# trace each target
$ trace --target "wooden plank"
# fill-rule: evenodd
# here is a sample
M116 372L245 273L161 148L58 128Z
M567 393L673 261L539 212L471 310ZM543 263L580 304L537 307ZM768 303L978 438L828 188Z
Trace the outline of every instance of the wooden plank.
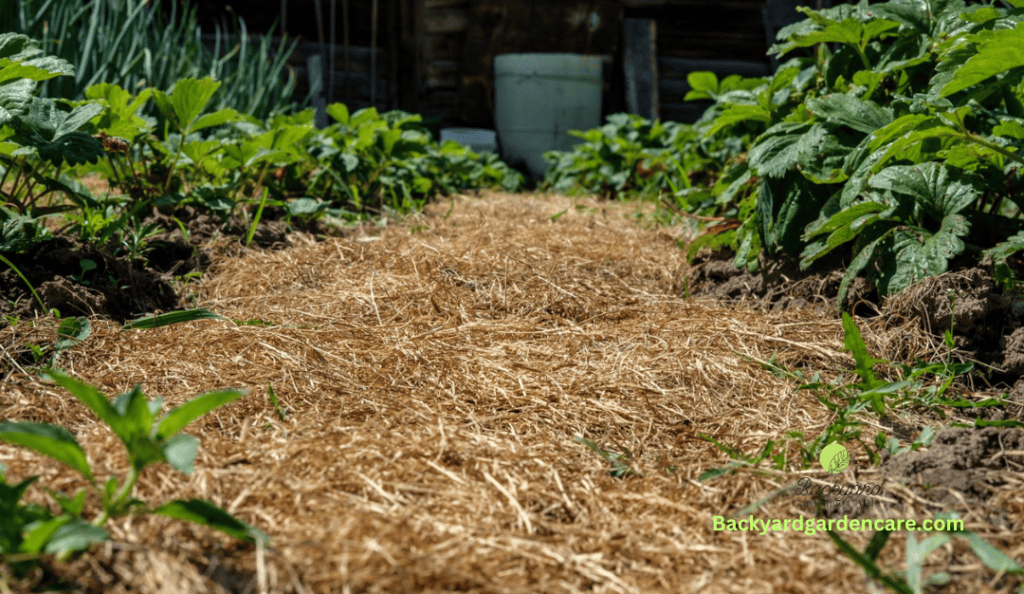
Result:
M468 27L469 23L468 12L466 9L453 8L452 9L434 10L424 10L424 31L427 33L456 33L465 31Z
M429 10L444 8L463 7L467 7L469 3L468 0L423 0L424 9L425 8Z
M650 120L658 119L658 82L656 40L656 22L652 19L631 19L624 20L624 64L627 110Z
M658 61L658 69L663 78L685 77L687 73L698 71L710 71L721 77L732 74L739 74L745 77L752 77L769 76L770 68L767 62L757 62L745 60L700 59L672 58L660 57Z
M460 79L459 74L459 63L453 60L436 60L427 63L426 70L425 86L430 89L445 88L449 89L458 87Z
M692 123L697 121L711 103L707 102L688 102L686 103L665 103L661 105L661 117L662 121L670 121L688 123Z
M459 60L462 56L462 45L460 42L460 35L448 33L432 33L424 36L424 44L423 53L426 60Z

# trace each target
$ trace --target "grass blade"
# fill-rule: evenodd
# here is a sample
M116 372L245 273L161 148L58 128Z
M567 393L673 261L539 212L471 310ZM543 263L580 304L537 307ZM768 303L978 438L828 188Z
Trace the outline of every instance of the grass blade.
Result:
M148 316L137 319L127 323L122 326L121 330L144 329L151 329L181 323L206 319L227 319L220 315L204 309L193 309L169 312L153 316Z

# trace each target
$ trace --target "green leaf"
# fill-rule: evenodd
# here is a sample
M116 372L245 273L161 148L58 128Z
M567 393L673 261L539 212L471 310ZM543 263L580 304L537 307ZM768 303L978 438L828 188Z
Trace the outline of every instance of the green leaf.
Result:
M198 440L194 437L190 435L182 435L178 434L171 437L165 442L162 448L163 453L166 460L170 465L182 473L187 475L191 474L194 468L194 462L198 449Z
M195 121L204 110L221 83L211 78L198 79L192 78L183 78L176 82L170 96L160 90L155 93L154 98L165 117L173 118L178 125L179 129L185 136L192 131Z
M394 145L402 138L402 130L398 129L392 129L382 133L382 138L385 155L391 156Z
M707 71L690 72L687 76L687 81L691 89L684 97L685 101L709 99L715 99L719 91L719 82L717 77L713 72Z
M938 163L930 162L911 166L891 166L884 169L869 180L868 185L875 188L893 191L909 195L917 201L933 211L929 213L937 219L960 212L972 204L978 197L977 191L969 184L951 180L947 167Z
M221 390L207 393L196 397L168 413L160 422L154 437L165 440L176 434L193 421L201 417L214 409L234 401L247 393L246 391L234 390Z
M807 102L807 108L830 123L834 124L843 125L864 133L870 133L889 124L893 121L893 113L891 108L884 108L869 100L863 100L849 94L832 94L819 99L812 99Z
M321 201L311 197L302 197L291 200L286 206L289 216L310 217L325 212L330 207L330 203Z
M103 107L96 103L87 103L77 107L61 119L54 132L54 137L59 137L76 131L96 116L103 112Z
M104 154L103 144L98 140L83 132L72 132L59 137L48 143L38 147L38 153L41 158L46 159L55 165L59 165L63 162L73 166L82 165L89 163L96 164Z
M58 461L77 471L92 482L94 477L83 450L70 432L62 426L25 422L0 422L0 441L22 446Z
M72 520L69 516L64 515L35 522L25 527L26 528L24 538L18 547L18 552L27 553L40 553L45 552L47 546L58 529L65 524Z
M154 509L152 513L204 525L241 540L251 543L258 541L269 543L269 538L259 530L241 521L222 509L207 501L198 499L178 500L169 502Z
M91 328L88 319L83 317L76 317L74 318L67 318L62 321L57 330L59 339L55 342L54 347L55 351L63 351L79 344L86 340L91 334Z
M348 108L345 104L339 103L334 103L326 107L327 114L339 123L345 126L349 126L350 116Z
M227 319L220 315L201 308L197 309L175 311L153 316L147 316L129 322L123 325L121 330L144 329L151 329L181 323L206 319Z
M75 551L84 550L93 544L106 541L110 538L108 532L101 527L92 525L84 520L75 518L61 525L51 536L45 547L45 553L60 553L68 551Z
M154 413L140 386L136 385L131 390L115 401L114 405L122 415L125 425L133 440L149 434L153 425Z
M1024 23L1017 23L1016 27L993 32L989 40L978 46L978 53L972 57L961 67L955 71L953 79L942 88L939 97L945 97L978 84L989 78L1018 67L1024 66Z
M987 567L999 573L1009 573L1020 574L1024 569L1011 558L1001 551L997 549L978 535L974 533L967 533L966 538L972 550Z
M883 360L875 359L870 356L856 324L848 313L842 312L842 323L844 331L844 347L852 353L856 364L855 372L862 378L861 386L866 389L873 389L885 383L875 378L872 369L874 364L886 362Z
M806 123L797 123L783 122L772 127L762 135L748 153L750 167L763 177L780 177L793 168L796 163L816 157L819 146L828 134L827 130L821 125L814 125Z
M885 205L877 202L863 202L840 211L815 230L805 235L806 239L826 233L831 233L825 241L809 244L802 253L800 266L805 269L814 261L824 256L838 247L854 239L870 224L884 217L877 213L883 213L890 208Z
M963 251L966 244L959 238L968 234L969 225L963 215L953 214L943 219L941 229L933 235L921 231L917 232L901 229L894 233L892 247L888 255L894 255L894 258L886 257L880 276L879 291L886 295L897 294L913 284L927 278L937 276L947 271L949 260Z
M98 416L104 422L124 441L128 441L130 437L130 431L120 413L116 410L107 397L94 387L77 379L72 378L54 370L49 370L42 377L56 382L70 392Z
M204 115L198 118L190 128L190 132L195 132L210 127L221 125L230 122L239 118L240 114L233 109L228 108L212 113Z
M73 517L79 517L83 513L88 492L86 489L81 489L74 498L69 497L62 493L54 491L48 491L65 513Z
M772 122L771 113L762 107L757 105L729 104L722 112L704 132L704 137L709 138L724 129L738 123L748 121L768 123Z

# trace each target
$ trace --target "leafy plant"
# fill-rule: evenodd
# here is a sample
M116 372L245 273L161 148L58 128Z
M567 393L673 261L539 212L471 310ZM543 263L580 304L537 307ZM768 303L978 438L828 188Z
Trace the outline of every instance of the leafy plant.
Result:
M146 467L165 462L184 474L191 474L198 445L196 438L179 433L189 424L215 409L243 396L244 392L232 390L210 392L197 397L159 417L163 399L148 401L138 386L111 401L92 386L51 369L43 377L59 384L96 414L121 440L131 465L128 476L120 480L115 475L100 483L88 461L84 451L69 431L62 426L29 422L0 422L0 440L24 447L60 462L79 473L89 484L73 495L50 491L62 511L55 515L45 509L19 502L26 489L40 477L31 477L15 485L0 484L0 506L4 511L0 516L0 554L29 562L44 554L59 554L63 557L109 538L104 526L109 520L132 514L146 513L166 516L202 524L244 541L267 540L265 535L209 502L197 499L175 500L154 507L132 496L137 482ZM86 518L86 499L90 491L98 496L102 508L91 521Z
M607 462L611 465L612 469L609 474L616 478L623 478L629 476L643 476L630 466L630 461L632 458L632 452L627 448L622 446L622 452L615 452L607 450L599 446L592 441L583 437L575 436L573 441L584 445L596 453Z
M93 202L87 192L60 172L64 166L97 161L103 148L98 141L79 129L98 112L99 106L85 104L69 110L51 100L35 96L38 81L74 74L71 65L65 61L44 55L39 43L23 35L1 33L0 38L0 167L4 171L0 180L0 198L19 215L34 219L44 215L70 210ZM61 191L72 205L42 204L44 196Z
M891 0L869 5L866 1L820 10L801 7L806 19L782 29L770 54L804 53L788 60L769 79L719 79L710 72L689 73L690 100L715 101L696 124L673 130L673 145L663 144L669 126L620 115L610 117L608 126L576 134L585 140L573 153L550 154L549 185L562 191L661 193L667 208L701 225L698 239L687 247L691 259L701 248L732 249L736 267L756 270L766 258L795 257L805 269L829 255L848 263L837 304L842 310L851 281L860 274L869 277L883 297L895 294L917 281L945 272L954 258L990 259L995 277L1005 289L1021 284L1005 261L1024 248L1020 229L1024 204L1020 171L1024 165L1024 64L1017 50L1024 41L1020 9L949 1ZM640 172L650 172L661 167L648 186Z
M828 530L828 535L843 553L861 567L870 578L885 586L888 590L902 594L923 594L928 587L947 585L950 581L950 575L944 572L937 572L925 578L923 574L923 566L928 556L934 551L956 539L964 540L985 566L999 574L1024 575L1024 570L1010 557L998 550L975 533L962 529L962 522L956 512L936 514L935 519L944 521L954 526L959 525L960 529L948 529L918 542L913 531L908 531L905 557L906 568L904 572L888 573L878 567L877 559L892 533L889 529L876 532L863 552L857 550L834 531Z

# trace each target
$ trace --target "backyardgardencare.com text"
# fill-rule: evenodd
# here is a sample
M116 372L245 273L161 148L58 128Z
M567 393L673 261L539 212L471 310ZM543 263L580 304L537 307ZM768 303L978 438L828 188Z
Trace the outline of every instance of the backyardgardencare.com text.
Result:
M801 515L798 519L755 519L751 516L744 520L727 519L722 516L713 516L713 530L718 531L753 531L765 535L770 531L779 532L788 531L803 532L809 536L817 532L832 531L884 530L893 531L905 530L912 531L963 531L963 521L959 519L953 520L926 520L919 525L914 519L850 519L844 515L842 519L805 518Z

